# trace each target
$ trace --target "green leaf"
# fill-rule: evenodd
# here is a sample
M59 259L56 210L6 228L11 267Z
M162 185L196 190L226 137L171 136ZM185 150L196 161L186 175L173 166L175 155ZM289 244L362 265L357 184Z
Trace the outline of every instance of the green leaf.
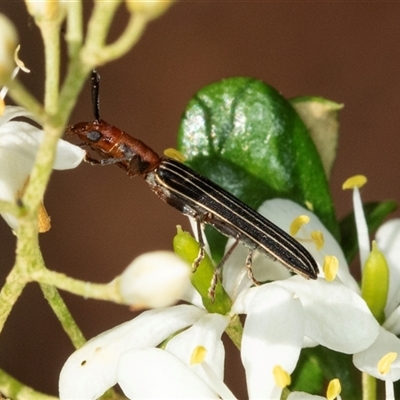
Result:
M181 122L178 138L178 148L187 158L186 163L232 193L256 210L265 200L278 197L291 199L301 205L310 204L314 211L333 234L338 237L338 229L327 181L321 160L314 144L304 124L289 102L270 86L254 78L231 78L207 86L199 91L188 104Z
M339 104L335 102L319 97L302 96L291 99L290 102L305 124L308 129L320 155L326 175L329 180L336 155L339 133L339 129L338 112L343 108L343 104Z
M386 201L380 202L371 202L363 204L364 213L367 221L368 229L370 234L376 231L388 215L397 209L397 202L390 200ZM340 221L341 243L341 247L345 255L347 262L351 263L358 251L358 245L357 234L353 211Z

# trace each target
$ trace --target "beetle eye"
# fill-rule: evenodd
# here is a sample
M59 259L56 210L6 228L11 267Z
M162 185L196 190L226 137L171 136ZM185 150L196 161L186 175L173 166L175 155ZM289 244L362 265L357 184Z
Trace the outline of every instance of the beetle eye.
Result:
M93 131L89 131L86 136L89 141L93 142L97 142L101 139L103 135L99 132L94 130Z

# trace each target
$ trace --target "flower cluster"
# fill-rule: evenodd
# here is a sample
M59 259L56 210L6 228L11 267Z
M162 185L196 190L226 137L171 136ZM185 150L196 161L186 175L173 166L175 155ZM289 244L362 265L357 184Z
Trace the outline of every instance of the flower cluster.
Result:
M253 266L256 277L269 282L255 288L243 264L246 248L239 245L224 265L223 284L233 302L229 315L207 313L199 301L191 305L180 305L144 312L138 317L92 339L68 359L60 375L60 395L62 399L94 399L118 382L128 398L163 397L173 398L182 397L233 398L223 382L224 372L224 349L221 336L232 320L239 314L246 314L241 346L241 357L245 370L249 398L279 399L283 388L290 384L290 374L294 371L302 348L320 345L341 353L352 354L356 367L380 379L392 382L398 379L398 362L390 358L383 369L381 360L400 350L400 340L387 329L398 331L399 303L397 289L391 288L387 305L388 319L381 328L361 295L360 290L349 272L348 266L342 251L334 238L313 213L288 200L275 199L264 203L258 211L288 231L293 220L300 215L306 215L310 222L299 229L296 236L314 256L322 270L317 281L309 281L297 276L292 276L277 263L261 256L256 259ZM377 242L389 261L389 266L395 270L398 248L393 245L400 230L400 221L390 221L382 226L377 235ZM325 277L327 273L326 256L332 256L338 259L338 270L335 278L329 282ZM310 239L316 231L322 233L323 242L322 247ZM293 392L288 399L319 398L314 396ZM194 362L200 348L203 355L200 362ZM151 292L151 284L142 289Z

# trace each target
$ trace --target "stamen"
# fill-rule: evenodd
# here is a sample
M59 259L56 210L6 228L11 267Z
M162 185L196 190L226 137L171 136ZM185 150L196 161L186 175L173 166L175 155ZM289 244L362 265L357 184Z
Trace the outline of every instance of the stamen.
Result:
M49 231L51 227L51 223L50 221L51 219L47 212L43 202L42 201L39 207L38 216L39 233L43 233Z
M164 155L175 160L180 162L184 162L186 159L186 157L178 150L174 148L168 148L164 150Z
M333 281L336 277L339 265L338 258L332 255L326 255L324 258L323 270L324 272L325 278L328 282Z
M313 203L309 202L311 201L306 200L305 202L305 206L306 206L308 210L313 211L314 209Z
M334 379L329 382L326 395L327 399L328 400L333 400L337 398L340 394L341 392L341 385L339 379Z
M353 204L354 212L360 256L360 260L361 268L363 269L367 258L370 251L369 238L368 228L365 217L362 203L359 189L367 182L367 178L362 175L357 175L348 179L344 182L342 186L343 190L348 189L353 189Z
M191 365L195 364L199 364L203 362L207 353L207 351L205 347L203 346L198 346L193 350L190 362Z
M206 381L209 387L213 389L220 399L225 400L236 400L235 396L221 379L214 371L208 363L204 360L199 366L203 371L205 375ZM205 350L203 346L199 346L197 347ZM196 352L196 348L195 350L194 352Z
M321 250L324 245L324 240L323 233L320 231L313 231L311 234L311 238L315 244L317 249L317 250Z
M0 115L1 117L4 113L5 109L5 104L4 99L0 97Z
M296 235L302 226L306 224L310 221L310 218L306 215L301 215L299 216L293 220L290 226L290 233L292 236L296 236Z
M344 190L349 189L353 189L356 187L360 188L366 184L367 182L367 178L363 175L356 175L349 178L343 183L342 188Z
M276 365L273 369L273 373L275 381L277 386L281 388L285 388L286 386L290 385L291 381L291 377L290 376L280 365Z
M18 54L20 49L20 45L18 45L14 53L14 60L18 68L25 72L26 73L30 73L30 69L27 68L22 60L20 59ZM13 78L15 77L18 71L16 71L14 70L13 74Z
M385 375L389 373L390 372L392 363L396 360L397 356L397 352L391 352L386 354L379 360L379 361L377 365L378 371L380 374Z

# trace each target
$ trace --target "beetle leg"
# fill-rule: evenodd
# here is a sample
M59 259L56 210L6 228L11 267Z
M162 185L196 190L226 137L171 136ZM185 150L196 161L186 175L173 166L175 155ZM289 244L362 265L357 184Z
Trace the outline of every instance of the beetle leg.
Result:
M208 297L210 298L213 303L215 298L215 293L218 280L218 278L221 278L222 272L222 268L225 263L232 253L234 249L235 249L239 242L239 238L237 237L234 243L229 249L216 267L215 267L213 275L208 293Z
M252 264L253 254L254 250L249 249L245 264L248 272L248 276L256 286L262 285L261 284L261 282L255 279L252 268Z
M203 232L203 217L201 216L196 215L195 219L196 221L196 227L198 239L198 242L200 246L199 252L197 256L192 265L192 271L195 272L203 259L205 255L204 245L205 247Z

